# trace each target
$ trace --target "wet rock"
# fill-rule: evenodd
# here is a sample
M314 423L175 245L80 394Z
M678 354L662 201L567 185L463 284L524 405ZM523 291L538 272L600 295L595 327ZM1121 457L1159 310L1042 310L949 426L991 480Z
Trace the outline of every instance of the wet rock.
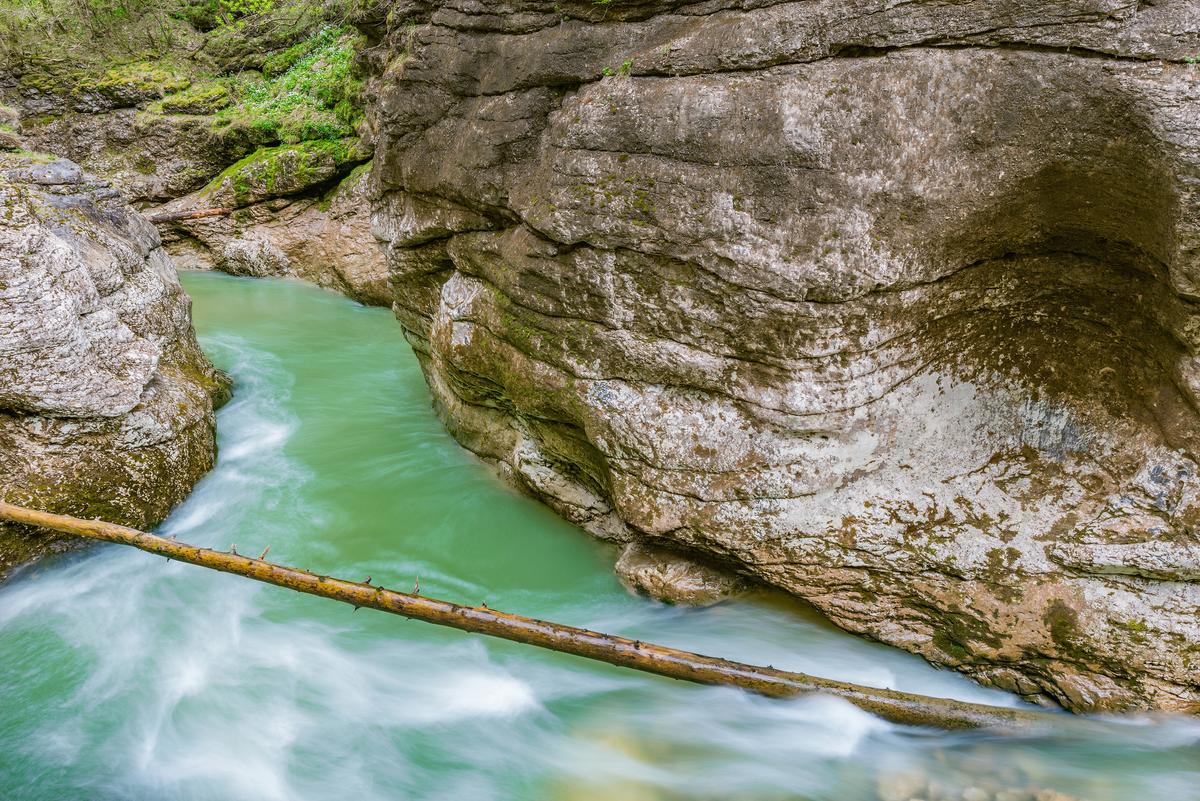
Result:
M105 188L96 189L74 163L0 156L0 304L0 499L36 508L145 527L159 523L212 465L215 454L213 404L227 393L227 385L200 352L191 326L189 302L153 227ZM41 555L74 546L76 541L0 524L0 575Z
M695 606L711 605L743 589L743 582L737 577L710 565L670 550L641 542L634 542L625 546L616 564L616 572L629 589L643 592L657 599L671 603Z
M1200 116L1200 83L1187 59L1200 49L1200 11L1194 3L1008 2L970 5L825 1L712 4L486 4L453 1L409 5L366 58L372 63L370 126L377 136L375 230L385 244L397 310L451 432L564 515L612 540L649 539L705 555L809 600L843 628L907 648L985 682L1077 709L1200 709L1200 589L1191 568L1200 508L1200 359Z

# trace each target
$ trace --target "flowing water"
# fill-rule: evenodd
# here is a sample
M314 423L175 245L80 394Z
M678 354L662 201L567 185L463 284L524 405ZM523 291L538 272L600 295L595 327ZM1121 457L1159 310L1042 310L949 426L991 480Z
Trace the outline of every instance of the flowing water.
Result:
M144 799L160 800L385 799L624 801L695 799L854 799L933 797L962 793L1034 786L1097 801L1200 800L1200 723L1185 720L1079 721L1064 716L1061 728L1029 735L945 734L892 726L833 699L766 700L732 690L690 685L336 604L112 546L40 565L0 588L0 801ZM236 398L219 413L219 464L160 530L186 541L256 554L269 544L275 561L408 590L419 575L421 592L738 659L880 686L1003 704L1016 702L901 652L838 633L793 604L763 594L701 610L672 608L628 595L611 573L615 553L504 486L448 437L435 418L416 363L391 315L297 283L186 275L203 346L237 380Z

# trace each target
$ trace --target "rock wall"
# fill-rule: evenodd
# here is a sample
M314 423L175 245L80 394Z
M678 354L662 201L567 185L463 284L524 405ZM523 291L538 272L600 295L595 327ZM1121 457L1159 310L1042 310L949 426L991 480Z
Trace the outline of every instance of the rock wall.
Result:
M162 225L165 247L182 269L217 269L241 275L298 277L347 294L366 304L391 305L391 294L382 255L370 233L370 204L364 189L371 147L358 139L348 121L331 130L331 119L306 119L294 89L279 105L296 106L286 115L259 97L270 114L246 99L283 88L290 74L277 63L271 75L281 86L267 87L267 62L309 52L309 61L293 65L297 72L337 72L317 51L335 45L352 51L351 36L333 33L311 9L280 9L201 33L180 20L174 22L180 40L162 57L115 66L29 63L25 74L11 75L0 69L0 97L15 108L24 148L68 158L111 183L139 207L166 212L223 204L237 211L232 216ZM330 77L325 84L307 89L329 101ZM0 106L0 150L8 138Z
M149 114L146 108L162 98L160 86L107 98L90 93L70 98L30 87L18 87L5 93L22 115L24 136L30 150L52 154L77 162L91 174L100 175L114 184L133 203L140 205L163 203L195 190L254 148L253 142L213 135L210 118L203 114Z
M156 214L215 208L232 208L232 214L178 221L165 227L164 242L177 264L186 269L215 269L237 275L295 277L331 289L368 305L391 306L392 296L382 252L372 234L368 191L370 168L359 142L291 145L263 150L234 165L201 190L160 207Z
M449 430L524 488L598 536L699 558L805 597L843 628L906 648L997 686L1079 710L1154 708L1200 711L1200 478L1197 466L1200 315L1200 71L1200 7L1186 0L1083 0L898 3L873 1L729 2L402 1L363 25L378 42L370 52L376 233L385 243L396 308Z
M225 399L229 387L199 351L191 324L190 305L154 228L128 206L115 190L86 176L74 162L0 155L0 499L36 508L146 528L159 523L213 465L215 451L214 403ZM38 556L76 546L79 542L0 523L0 576Z

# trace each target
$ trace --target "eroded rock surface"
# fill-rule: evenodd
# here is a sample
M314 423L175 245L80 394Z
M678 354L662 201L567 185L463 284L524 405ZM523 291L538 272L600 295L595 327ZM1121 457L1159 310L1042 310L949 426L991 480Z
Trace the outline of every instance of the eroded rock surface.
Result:
M693 552L808 599L842 627L906 648L988 683L1080 710L1146 708L1200 711L1200 589L1196 569L1200 516L1197 393L1200 389L1200 75L1200 8L1187 0L1008 2L551 3L393 2L372 53L377 235L385 242L397 309L450 431L532 493L599 536Z
M693 606L710 605L726 598L743 588L743 583L725 571L705 564L692 557L685 557L668 549L641 541L632 541L625 546L615 565L616 573L629 588L668 602Z
M0 498L8 502L85 517L97 517L143 528L158 524L213 464L215 449L213 406L225 396L228 386L199 351L191 325L190 306L155 230L108 185L93 182L71 161L0 155ZM0 524L0 574L46 553L70 547L75 541Z
M182 268L215 269L237 275L296 277L343 293L365 304L391 306L392 297L387 268L382 251L372 235L369 194L370 164L362 163L367 154L360 142L289 145L262 151L234 165L201 190L157 209L159 214L217 207L234 209L232 214L179 221L170 225L165 236L166 248Z

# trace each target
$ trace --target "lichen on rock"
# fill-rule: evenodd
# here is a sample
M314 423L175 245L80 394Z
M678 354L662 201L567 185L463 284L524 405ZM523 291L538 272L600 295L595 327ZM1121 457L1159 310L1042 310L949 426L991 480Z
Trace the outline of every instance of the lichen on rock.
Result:
M587 529L614 541L662 543L806 598L840 626L914 651L994 685L1079 710L1150 708L1200 710L1200 585L1194 578L1200 507L1200 358L1200 74L1185 60L1200 49L1200 13L1192 3L1005 2L958 8L942 4L854 2L482 4L452 1L406 4L406 13L375 21L369 117L375 134L376 233L385 244L397 310L450 432L524 488Z

